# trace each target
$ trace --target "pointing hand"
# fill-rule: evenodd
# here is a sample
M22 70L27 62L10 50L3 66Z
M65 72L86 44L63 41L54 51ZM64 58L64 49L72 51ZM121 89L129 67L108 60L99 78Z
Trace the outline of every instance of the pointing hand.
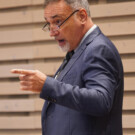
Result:
M17 69L13 69L12 68L11 73L18 74L19 74L20 84L20 89L23 90L35 92L41 92L41 91L46 80L47 76L41 72L37 70L31 70Z

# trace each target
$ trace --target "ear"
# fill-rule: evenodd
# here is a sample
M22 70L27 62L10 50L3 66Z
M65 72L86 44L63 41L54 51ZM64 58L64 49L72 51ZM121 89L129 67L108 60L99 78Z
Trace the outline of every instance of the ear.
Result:
M83 25L87 20L87 16L88 18L86 10L82 8L83 9L80 9L78 13L79 19Z

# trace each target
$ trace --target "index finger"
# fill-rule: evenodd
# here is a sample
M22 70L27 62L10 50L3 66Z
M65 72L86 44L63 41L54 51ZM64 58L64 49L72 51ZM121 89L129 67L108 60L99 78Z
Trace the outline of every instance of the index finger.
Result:
M29 75L34 73L34 70L30 70L20 69L13 69L12 68L11 73L20 74L22 74Z

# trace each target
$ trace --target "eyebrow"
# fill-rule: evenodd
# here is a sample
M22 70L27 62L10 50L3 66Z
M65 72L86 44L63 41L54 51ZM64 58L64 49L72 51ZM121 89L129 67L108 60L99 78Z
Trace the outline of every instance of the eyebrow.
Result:
M55 19L53 18L60 17L59 15L55 15L51 17L51 18Z
M59 15L50 16L52 17L50 18L54 19L58 17L63 18ZM44 19L47 20L47 18Z

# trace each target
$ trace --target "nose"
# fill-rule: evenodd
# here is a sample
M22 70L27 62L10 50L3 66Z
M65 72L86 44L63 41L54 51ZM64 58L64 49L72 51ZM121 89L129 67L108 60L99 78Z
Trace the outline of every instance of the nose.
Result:
M50 32L50 37L57 36L59 33L59 29L57 25L50 25L50 30L49 28Z
M50 37L54 37L58 35L59 33L60 32L56 30L54 31L55 30L50 30Z

